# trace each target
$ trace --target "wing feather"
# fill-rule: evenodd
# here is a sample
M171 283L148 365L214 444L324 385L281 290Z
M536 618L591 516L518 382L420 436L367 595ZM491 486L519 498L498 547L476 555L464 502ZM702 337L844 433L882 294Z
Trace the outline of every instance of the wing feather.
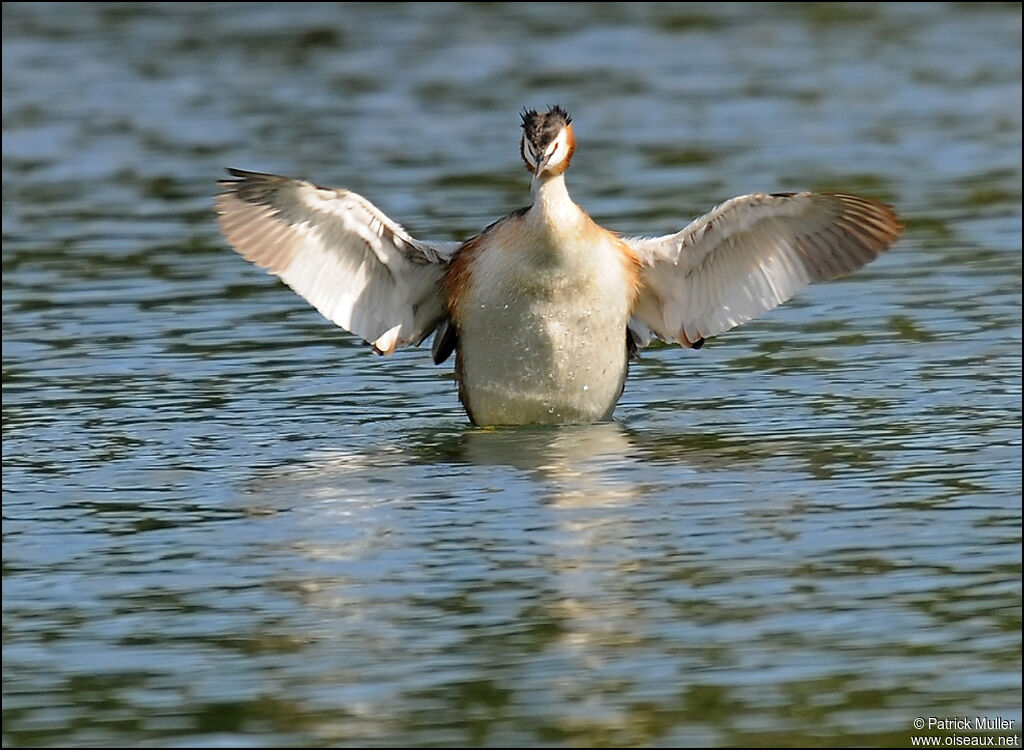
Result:
M750 194L726 201L675 234L654 238L633 237L625 240L642 263L641 287L634 311L637 331L648 329L665 340L675 340L687 346L729 330L785 302L807 285L845 275L876 259L892 245L902 232L902 226L891 206L850 194Z
M379 353L390 354L397 348L421 343L445 316L442 282L445 267L460 242L424 242L415 239L367 200L351 191L320 188L311 183L273 175L229 169L232 178L217 183L224 189L215 199L221 229L236 251L250 261L276 275L328 319L374 344Z

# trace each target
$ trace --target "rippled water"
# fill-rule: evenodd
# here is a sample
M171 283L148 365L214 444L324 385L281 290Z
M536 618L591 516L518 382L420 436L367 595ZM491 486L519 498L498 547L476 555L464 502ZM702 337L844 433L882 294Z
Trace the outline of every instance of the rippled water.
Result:
M1021 724L1021 5L453 5L3 4L3 740L5 745L908 745L915 716L1005 716ZM651 349L635 364L614 424L554 429L474 430L465 423L449 367L435 368L424 350L381 360L226 248L214 225L209 196L225 165L291 174L360 191L422 238L463 239L528 200L528 180L516 153L518 108L560 102L573 113L580 145L569 180L573 194L602 224L630 233L671 231L722 199L755 190L844 189L894 202L908 227L894 252L849 280L809 290L785 307L695 350Z

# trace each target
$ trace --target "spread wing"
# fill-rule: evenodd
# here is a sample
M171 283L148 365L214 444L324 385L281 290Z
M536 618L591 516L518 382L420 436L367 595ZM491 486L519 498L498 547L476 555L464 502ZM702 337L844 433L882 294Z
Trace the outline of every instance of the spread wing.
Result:
M308 182L271 175L228 169L233 178L218 182L225 190L215 197L220 228L239 254L276 275L332 322L372 343L378 353L391 354L396 348L418 344L432 332L445 314L441 279L448 261L460 242L419 242L360 195L348 191L320 188Z
M678 233L656 238L625 238L642 264L641 286L630 327L642 344L648 343L650 330L664 339L688 346L700 346L704 338L720 334L785 302L806 285L844 275L866 265L888 249L902 232L901 222L890 206L857 196L837 194L749 194L722 203Z

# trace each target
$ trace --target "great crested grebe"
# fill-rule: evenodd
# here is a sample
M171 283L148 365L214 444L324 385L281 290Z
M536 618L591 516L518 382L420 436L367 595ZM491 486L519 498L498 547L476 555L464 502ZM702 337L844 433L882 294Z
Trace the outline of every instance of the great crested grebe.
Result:
M532 204L500 219L464 243L417 240L360 195L279 176L228 169L234 179L221 181L216 206L224 236L243 257L275 274L331 321L371 343L378 354L388 355L405 346L416 346L434 332L433 361L440 364L455 350L459 395L472 423L483 425L589 422L609 419L623 390L629 359L654 336L692 348L779 305L806 285L850 273L878 257L899 237L903 226L890 206L853 195L798 193L744 195L726 201L675 234L658 237L623 237L598 225L569 197L564 178L576 145L570 115L557 105L545 113L523 111L520 154L532 176Z

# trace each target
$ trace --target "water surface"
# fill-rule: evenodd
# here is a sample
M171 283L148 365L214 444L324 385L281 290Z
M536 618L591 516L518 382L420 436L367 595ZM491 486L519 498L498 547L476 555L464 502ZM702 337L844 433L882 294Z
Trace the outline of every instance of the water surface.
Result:
M1021 13L1018 5L385 4L3 4L3 740L5 745L572 745L908 745L916 716L991 716L1021 719ZM559 102L573 113L579 145L569 181L574 196L601 224L629 233L671 232L722 199L759 190L842 189L893 202L907 222L907 236L882 260L844 281L808 290L790 304L695 351L654 347L635 363L614 423L550 429L474 430L465 422L450 371L416 350L383 361L225 247L210 212L213 183L227 165L294 175L358 190L421 238L463 239L528 200L528 176L517 161L517 110Z

